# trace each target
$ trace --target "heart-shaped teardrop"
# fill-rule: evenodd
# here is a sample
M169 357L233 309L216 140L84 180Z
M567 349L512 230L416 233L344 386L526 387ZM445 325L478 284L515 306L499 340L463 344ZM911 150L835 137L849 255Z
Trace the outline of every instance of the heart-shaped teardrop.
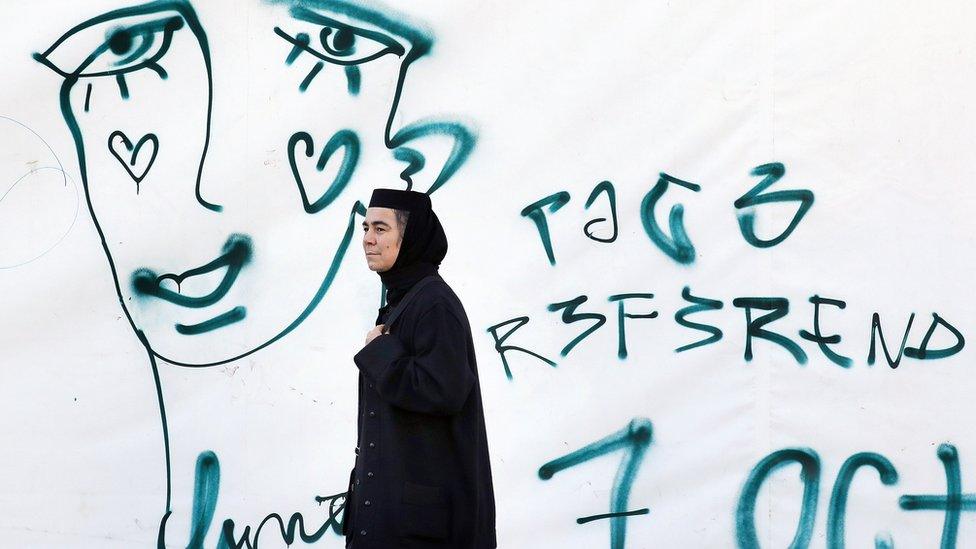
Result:
M298 169L295 156L296 145L301 142L305 145L304 156L311 159L314 154L314 148L312 136L306 132L297 132L289 139L288 148L290 166L298 187L305 211L310 214L319 212L325 208L339 196L348 183L357 164L360 150L360 143L358 137L352 130L343 129L333 135L323 149L315 166L317 171L322 172L332 156L340 149L345 150L342 162L332 182L322 195L313 202L310 202L306 188Z
M136 182L138 194L140 182L144 179L155 160L158 152L159 144L157 136L152 133L144 134L134 145L124 132L118 130L111 133L108 140L108 148L112 155L118 160L129 175ZM140 150L148 143L151 147L151 153L146 161L143 154L143 161L137 166ZM124 150L123 154L119 153Z

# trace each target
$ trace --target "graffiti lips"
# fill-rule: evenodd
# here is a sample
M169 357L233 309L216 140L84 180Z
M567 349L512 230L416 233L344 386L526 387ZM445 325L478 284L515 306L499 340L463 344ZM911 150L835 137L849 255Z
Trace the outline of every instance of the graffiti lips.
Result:
M161 299L180 306L191 308L203 308L215 304L225 296L233 285L242 268L252 256L252 246L250 237L240 234L232 234L223 246L223 253L211 262L179 274L167 273L159 275L147 268L137 269L132 276L132 285L136 293ZM246 311L243 307L237 307L203 323L192 325L176 324L177 332L189 335L206 332L243 319ZM207 294L200 296L184 295L180 290L182 283L191 277L204 275L225 267L226 271L219 284ZM162 286L164 280L170 280L176 283L177 292Z

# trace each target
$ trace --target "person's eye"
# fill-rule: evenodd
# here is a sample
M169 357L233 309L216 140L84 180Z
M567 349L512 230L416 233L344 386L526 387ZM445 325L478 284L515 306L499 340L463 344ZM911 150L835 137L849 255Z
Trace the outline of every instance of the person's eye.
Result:
M290 64L300 53L308 53L329 63L346 66L353 66L366 63L391 53L401 57L405 52L405 47L390 35L383 32L362 28L341 22L307 9L298 7L292 10L296 28L304 24L305 28L296 32L290 33L279 27L274 27L274 33L292 45L292 51L286 63Z
M46 52L34 54L34 58L65 77L93 77L113 75L117 76L144 68L151 68L164 77L166 73L158 64L169 48L173 34L185 25L183 17L174 12L165 16L157 12L141 16L97 17L73 28L60 38Z

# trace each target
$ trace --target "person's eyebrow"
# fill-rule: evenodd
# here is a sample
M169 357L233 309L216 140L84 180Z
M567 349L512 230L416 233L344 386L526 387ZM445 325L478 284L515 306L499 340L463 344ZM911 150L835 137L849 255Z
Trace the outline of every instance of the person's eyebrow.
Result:
M371 224L375 226L378 225L383 225L387 227L391 227L390 226L387 222L383 221L379 220L381 221L375 221L371 222L363 221L362 225L365 227Z

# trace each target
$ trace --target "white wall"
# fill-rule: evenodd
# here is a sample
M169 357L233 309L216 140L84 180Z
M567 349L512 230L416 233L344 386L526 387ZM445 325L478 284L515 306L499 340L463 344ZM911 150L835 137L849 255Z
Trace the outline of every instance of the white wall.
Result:
M409 65L393 129L431 118L461 124L478 137L470 157L432 197L451 244L441 272L464 302L475 337L496 490L499 548L610 547L611 520L576 523L577 518L607 513L623 449L539 479L540 466L619 431L635 418L649 419L654 433L633 478L626 510L650 509L626 520L625 547L750 547L735 519L749 474L766 455L793 447L817 452L820 472L809 547L827 547L830 494L843 461L857 452L876 452L892 462L898 481L883 486L874 471L860 470L850 488L845 540L861 548L888 534L899 547L931 547L943 538L943 511L902 509L901 495L946 495L946 473L936 451L945 442L957 448L964 494L976 479L976 434L969 414L976 375L968 371L976 316L968 307L976 133L973 9L970 3L726 2L421 2L395 4L390 22L407 21L434 36L433 51ZM0 432L5 442L0 475L0 547L152 547L166 506L167 469L154 362L167 417L172 491L167 547L187 547L196 456L209 449L219 457L221 477L215 515L202 547L215 547L224 519L253 532L267 515L301 513L311 533L329 516L314 498L342 492L354 457L357 371L351 360L376 316L381 284L365 266L355 232L327 293L306 320L265 349L249 352L278 334L303 311L328 271L356 200L366 202L373 187L404 187L382 133L403 59L392 53L363 65L360 95L350 96L342 68L328 64L303 93L297 88L316 61L305 53L286 67L289 47L272 29L298 29L284 7L236 0L200 0L192 5L209 43L213 82L211 134L200 186L203 199L225 206L221 213L205 209L194 193L206 127L207 79L200 47L185 19L161 61L167 80L147 68L126 75L127 100L113 75L81 78L67 94L85 145L85 175L58 99L64 78L32 58L77 24L128 4L114 0L0 4L0 72L0 298ZM213 260L232 233L252 237L252 256L224 300L192 310L137 294L129 281L138 266L179 273ZM343 127L357 132L362 153L345 191L318 213L305 213L289 164L288 138L301 130L313 137L315 159L328 137ZM808 189L816 199L791 235L775 247L757 248L742 238L733 202L760 182L752 168L782 162L786 175L765 192ZM759 491L755 517L761 547L785 547L797 529L802 489L795 463L774 472ZM874 366L867 365L874 312L895 352L913 312L907 347L919 347L936 313L968 339L960 353L934 361L906 357L893 370L880 350ZM701 186L698 193L671 185L653 215L668 235L667 211L679 202L696 256L682 265L653 244L642 223L641 204L661 172ZM745 360L746 315L733 298L786 297L790 313L765 327L792 340L809 356L805 365L770 340L752 339L753 359ZM106 146L115 129L131 139L157 134L157 157L137 187ZM685 285L696 296L722 301L722 308L687 317L722 329L721 341L676 354L675 349L707 336L675 322ZM610 216L606 194L584 209L590 191L604 179L614 184L619 233L612 243L596 242L582 233L588 220ZM813 330L813 295L845 301L847 308L821 306L822 333L843 336L832 349L853 361L841 368L797 332ZM547 219L556 264L549 264L535 224L519 213L529 204L562 190L571 199ZM69 73L115 28L113 22L64 44L47 58ZM562 357L559 351L593 322L566 323L546 306L587 296L577 312L603 314L607 322ZM509 351L510 380L487 328L524 315L530 320L506 341L555 361L555 369L525 353ZM797 201L755 207L759 237L769 239L784 231L797 210ZM427 190L447 156L449 140L442 136L410 145L428 158L414 188ZM658 312L657 319L626 319L627 358L618 358L617 305L607 298L629 292L655 295L626 301L630 314ZM202 322L239 305L247 308L246 319L199 335L179 335L172 326ZM323 193L338 164L317 173L298 144L296 162L313 198ZM184 285L187 295L203 295L218 284L223 270ZM976 518L962 511L957 545L974 544ZM273 521L260 531L260 548L286 547ZM948 348L957 340L938 327L928 349ZM144 330L157 358L153 363L132 327ZM316 545L341 548L342 538L329 532ZM130 166L139 176L152 144ZM606 221L590 227L599 237L611 234ZM155 15L126 20L125 26L160 19Z

